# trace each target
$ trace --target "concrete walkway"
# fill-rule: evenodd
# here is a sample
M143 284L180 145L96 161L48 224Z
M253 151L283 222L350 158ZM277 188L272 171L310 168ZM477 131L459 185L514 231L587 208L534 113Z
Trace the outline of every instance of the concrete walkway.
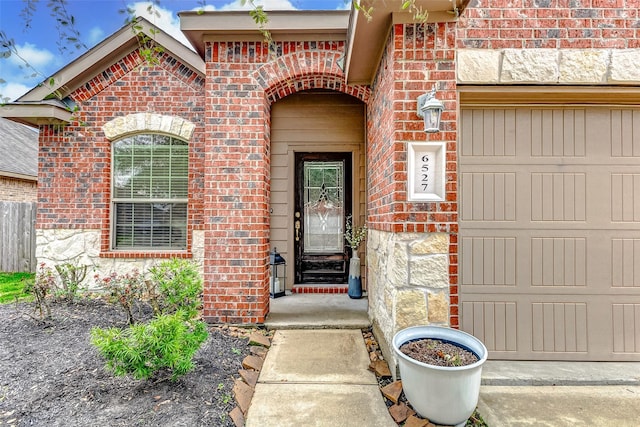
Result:
M272 301L272 311L267 322L269 329L277 329L262 369L246 419L246 427L286 427L290 426L345 427L375 426L397 427L387 411L374 374L368 370L369 360L360 329L368 325L366 299L352 301L345 295L290 295ZM478 410L490 427L513 426L571 427L580 426L638 426L640 417L640 362L605 363L591 362L544 362L488 361L484 367Z
M337 330L277 330L262 368L246 418L245 427L319 427L338 426L397 427L389 414L380 392L375 374L368 370L369 359L360 329L341 329Z

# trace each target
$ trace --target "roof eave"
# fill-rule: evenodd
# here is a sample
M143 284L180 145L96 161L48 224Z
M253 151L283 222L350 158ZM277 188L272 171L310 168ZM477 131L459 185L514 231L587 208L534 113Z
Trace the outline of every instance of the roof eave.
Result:
M4 177L9 178L17 179L26 181L37 182L37 175L29 175L7 171L4 171L0 170L0 176Z
M60 124L66 124L71 122L73 114L69 109L62 106L49 104L45 102L41 103L29 103L15 102L0 106L0 116L24 124L37 127L41 125Z
M205 42L209 40L250 40L259 41L264 39L257 25L247 11L233 11L193 12L179 12L181 30L198 53L204 58L205 52ZM285 39L289 41L304 40L319 36L331 40L346 40L349 17L349 10L310 11L290 10L283 11L267 11L268 21L264 29L269 30L274 40Z

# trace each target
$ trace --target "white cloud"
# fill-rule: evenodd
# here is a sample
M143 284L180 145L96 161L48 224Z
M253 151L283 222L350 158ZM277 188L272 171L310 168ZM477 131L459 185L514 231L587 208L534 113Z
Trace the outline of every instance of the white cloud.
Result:
M102 41L105 38L103 29L99 27L93 27L89 32L88 38L88 42L90 46L96 45L97 43Z
M39 49L34 45L27 42L21 46L16 44L16 49L20 57L33 67L37 69L50 65L56 57L53 53L45 49ZM17 67L24 66L24 61L14 54L13 54L7 59L12 65Z
M9 98L10 102L15 100L26 93L26 92L32 88L23 84L12 82L8 82L8 83L0 85L0 98Z
M207 4L203 7L194 8L193 10L214 11L249 10L253 8L247 1L243 6L241 0L235 0L220 7L209 4ZM256 6L263 6L263 9L267 11L272 10L293 10L298 9L288 0L255 0Z
M31 43L26 42L22 45L15 45L18 55L14 53L7 58L0 59L1 77L4 81L0 86L0 94L12 100L16 99L38 84L59 67L62 59L47 49L42 49Z

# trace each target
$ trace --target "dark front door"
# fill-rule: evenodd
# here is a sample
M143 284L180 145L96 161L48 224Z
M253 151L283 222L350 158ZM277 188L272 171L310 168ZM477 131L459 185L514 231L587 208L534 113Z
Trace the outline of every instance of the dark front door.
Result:
M351 153L296 153L296 180L295 184L296 198L294 218L295 264L296 283L345 283L348 275L347 266L348 256L343 235L346 217L351 214Z

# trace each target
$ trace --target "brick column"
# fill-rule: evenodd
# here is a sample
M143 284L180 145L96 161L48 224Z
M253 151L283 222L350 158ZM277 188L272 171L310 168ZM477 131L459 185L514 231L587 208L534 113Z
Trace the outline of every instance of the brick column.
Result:
M207 62L206 104L205 111L206 123L204 220L205 224L204 261L205 292L204 297L204 315L207 321L218 323L263 323L268 311L268 263L269 215L268 211L269 189L269 158L265 133L268 123L264 105L264 93L248 75L253 66L232 61L242 57L229 55L230 62Z

